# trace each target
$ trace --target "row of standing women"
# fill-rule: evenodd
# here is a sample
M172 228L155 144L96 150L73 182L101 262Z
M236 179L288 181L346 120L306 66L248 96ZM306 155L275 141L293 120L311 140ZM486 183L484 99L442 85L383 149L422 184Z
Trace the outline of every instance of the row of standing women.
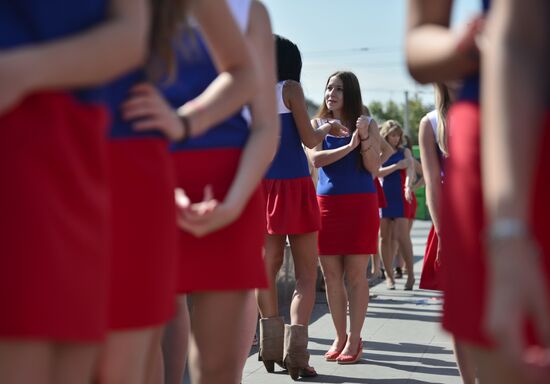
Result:
M193 306L189 322L185 304L180 305L183 332L180 351L186 351L186 327L191 327L189 362L194 383L239 382L255 326L254 289L267 286L262 256L264 217L259 183L275 151L278 128L273 91L275 74L271 26L264 6L256 1L95 1L84 5L60 0L46 4L30 1L1 4L0 105L2 202L0 296L0 382L5 383L141 383L162 381L161 339L164 325L174 314L175 294L192 294ZM165 378L180 383L183 367L179 365ZM167 138L173 142L168 153ZM174 201L174 188L180 188ZM166 361L174 358L172 349Z

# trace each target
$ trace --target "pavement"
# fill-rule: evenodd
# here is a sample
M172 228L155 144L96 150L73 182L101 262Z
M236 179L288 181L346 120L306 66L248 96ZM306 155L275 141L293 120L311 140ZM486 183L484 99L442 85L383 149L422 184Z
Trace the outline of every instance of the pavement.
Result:
M361 383L384 384L460 384L461 380L454 359L450 336L442 331L439 322L441 311L441 297L435 292L418 289L425 245L431 222L417 220L413 226L412 237L415 260L416 283L413 291L403 291L405 279L396 280L396 291L387 290L384 281L371 288L371 298L362 332L363 346L363 359L355 365L339 365L334 362L326 362L322 357L331 345L335 334L324 292L318 291L309 329L309 340L310 364L315 367L318 376L314 378L300 379L300 381L311 383ZM262 363L257 360L257 346L252 348L243 373L242 384L250 384L293 383L291 377L278 367L273 374L267 373ZM288 324L288 306L282 311Z

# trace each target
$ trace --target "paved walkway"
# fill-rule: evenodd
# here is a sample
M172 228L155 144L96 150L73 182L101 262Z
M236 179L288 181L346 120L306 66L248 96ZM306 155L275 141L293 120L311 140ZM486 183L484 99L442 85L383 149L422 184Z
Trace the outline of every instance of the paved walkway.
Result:
M324 293L318 292L309 332L309 348L311 355L310 364L315 367L319 375L315 378L301 379L300 381L315 383L432 384L461 383L453 356L450 337L442 331L439 324L441 305L440 297L433 292L417 289L426 239L431 223L424 221L416 221L413 229L412 236L415 259L416 284L414 291L403 291L405 279L397 280L396 291L388 291L384 283L371 288L371 299L362 333L364 348L362 361L354 365L339 365L333 362L324 362L323 355L333 342L334 331ZM257 347L253 347L247 361L243 375L243 384L251 384L292 383L292 379L280 369L269 375L265 370L262 363L257 360Z

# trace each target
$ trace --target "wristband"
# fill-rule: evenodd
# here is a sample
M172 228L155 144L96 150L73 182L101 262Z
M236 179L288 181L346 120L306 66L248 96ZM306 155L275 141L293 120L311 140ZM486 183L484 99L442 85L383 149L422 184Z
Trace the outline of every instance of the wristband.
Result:
M361 138L360 136L360 141L365 141L369 140L368 136L367 138Z
M521 220L515 219L499 219L494 222L488 229L487 233L489 242L505 239L516 238L523 238L529 236L530 232L525 222Z

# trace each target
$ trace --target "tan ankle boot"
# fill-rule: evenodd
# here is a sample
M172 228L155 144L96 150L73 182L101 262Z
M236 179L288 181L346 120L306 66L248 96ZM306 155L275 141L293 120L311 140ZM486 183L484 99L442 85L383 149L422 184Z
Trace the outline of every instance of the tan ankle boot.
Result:
M274 373L274 364L276 363L283 366L284 329L284 321L282 317L274 317L270 318L260 318L260 345L258 358L261 362L262 360L267 372Z
M310 356L307 350L308 338L308 330L306 326L300 325L285 325L284 350L284 363L292 379L296 380L301 376L316 376L315 370L309 366L309 358Z

